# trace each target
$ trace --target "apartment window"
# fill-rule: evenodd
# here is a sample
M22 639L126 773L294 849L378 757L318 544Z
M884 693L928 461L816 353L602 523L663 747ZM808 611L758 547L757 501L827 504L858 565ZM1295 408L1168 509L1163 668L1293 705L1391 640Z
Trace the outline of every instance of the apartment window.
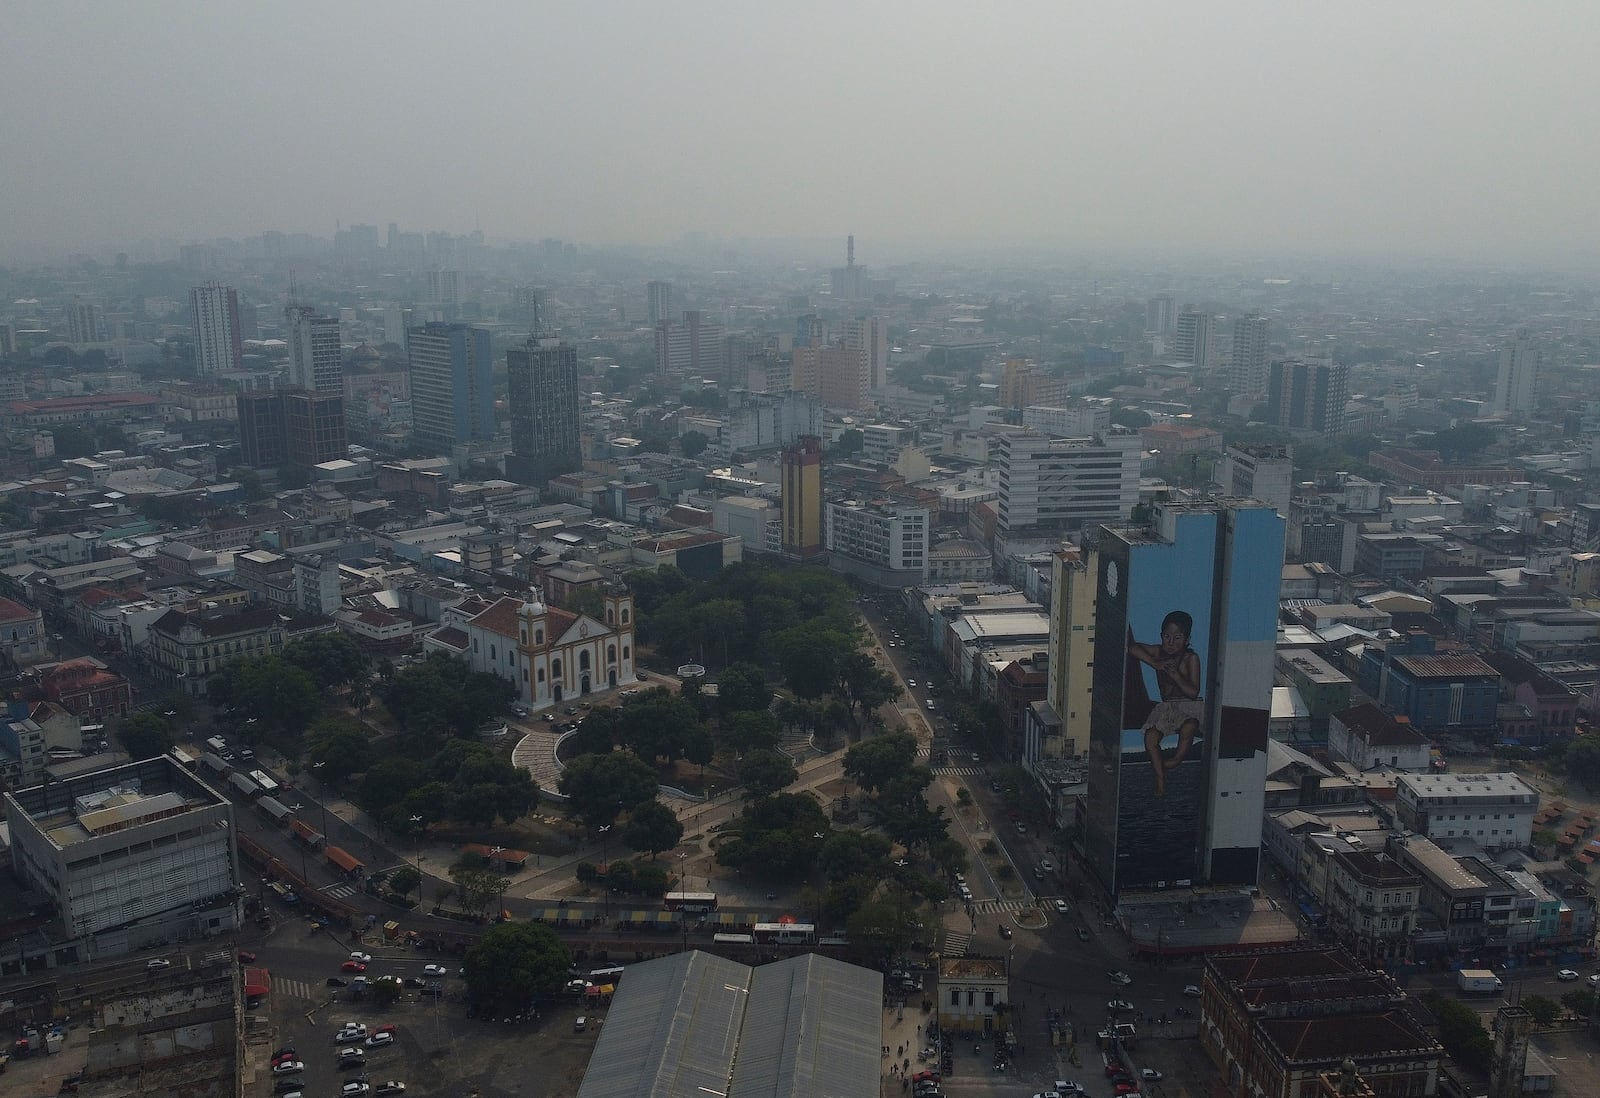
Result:
M984 1005L987 1007L993 1007L995 1003L995 993L992 991L987 991L984 993L985 997L985 1001Z
M960 989L952 989L950 993L950 1006L960 1006Z

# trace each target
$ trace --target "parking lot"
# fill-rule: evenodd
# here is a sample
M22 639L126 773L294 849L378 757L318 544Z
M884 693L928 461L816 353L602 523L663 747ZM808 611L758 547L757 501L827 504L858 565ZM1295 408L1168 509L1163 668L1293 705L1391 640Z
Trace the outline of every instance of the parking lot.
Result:
M350 1092L376 1096L383 1082L403 1082L406 1095L477 1095L481 1098L538 1098L571 1095L577 1090L604 1016L590 1004L581 1010L590 1020L581 1034L573 1029L581 1008L576 1000L556 1000L536 1018L519 1022L468 1018L454 961L448 962L442 997L430 997L410 987L388 1007L350 999L350 989L327 986L327 978L350 979L352 974L340 971L350 952L347 945L288 923L260 947L261 959L272 966L275 989L263 1007L271 1023L252 1037L246 1054L247 1092L266 1098L297 1078L306 1098L340 1095L347 1084L365 1083L371 1090ZM366 974L421 977L424 966L439 959L400 947L369 943L361 947L373 956ZM273 1052L291 1047L304 1069L275 1076L270 1063ZM341 1067L340 1050L360 1048L363 1055ZM393 1038L373 1048L366 1043L388 1026ZM364 1027L364 1035L354 1031L336 1039L346 1024Z

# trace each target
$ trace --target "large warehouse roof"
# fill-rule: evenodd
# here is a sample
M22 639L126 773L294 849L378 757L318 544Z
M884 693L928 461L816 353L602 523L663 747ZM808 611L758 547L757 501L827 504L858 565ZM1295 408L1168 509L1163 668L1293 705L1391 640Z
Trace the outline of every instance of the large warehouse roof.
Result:
M577 1098L705 1098L706 1094L740 1098L871 1098L880 1090L882 974L813 954L754 968L697 951L630 966L606 1018Z

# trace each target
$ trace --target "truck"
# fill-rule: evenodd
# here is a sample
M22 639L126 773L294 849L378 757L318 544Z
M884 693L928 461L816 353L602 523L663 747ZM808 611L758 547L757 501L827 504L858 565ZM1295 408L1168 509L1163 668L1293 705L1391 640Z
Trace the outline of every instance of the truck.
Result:
M1463 969L1458 971L1457 978L1458 987L1464 994L1480 994L1499 993L1503 988L1502 980L1489 969Z

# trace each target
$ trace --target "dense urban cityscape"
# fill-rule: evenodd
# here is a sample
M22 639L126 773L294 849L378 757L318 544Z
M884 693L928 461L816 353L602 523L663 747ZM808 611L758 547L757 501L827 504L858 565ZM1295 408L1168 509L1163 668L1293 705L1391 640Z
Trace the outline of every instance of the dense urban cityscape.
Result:
M1419 5L1297 13L1223 0L1210 13L941 7L584 9L231 8L199 21L142 0L85 12L23 5L8 15L0 206L0 1063L6 1093L213 1098L746 1098L1495 1098L1600 1095L1600 732L1600 271L1587 221L1583 45L1597 19Z

